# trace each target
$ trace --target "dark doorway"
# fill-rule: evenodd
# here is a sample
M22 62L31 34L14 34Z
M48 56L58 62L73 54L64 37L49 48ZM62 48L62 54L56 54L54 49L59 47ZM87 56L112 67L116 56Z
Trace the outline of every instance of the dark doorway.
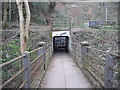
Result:
M67 36L55 36L53 39L53 44L54 52L59 51L64 51L68 52L68 51L69 37Z

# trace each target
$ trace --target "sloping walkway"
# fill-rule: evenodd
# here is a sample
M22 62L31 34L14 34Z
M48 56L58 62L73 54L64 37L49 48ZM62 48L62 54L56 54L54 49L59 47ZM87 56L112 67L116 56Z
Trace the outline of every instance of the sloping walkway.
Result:
M73 60L70 55L64 52L58 52L54 55L53 59L48 67L48 70L47 70L45 75L41 84L41 88L90 88L91 86L88 82L85 77L82 73L82 72Z

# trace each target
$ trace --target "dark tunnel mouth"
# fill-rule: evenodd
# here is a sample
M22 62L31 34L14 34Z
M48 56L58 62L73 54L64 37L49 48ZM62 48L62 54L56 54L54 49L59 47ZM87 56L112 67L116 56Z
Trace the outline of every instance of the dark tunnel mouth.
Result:
M67 36L54 36L53 39L53 47L54 53L57 52L68 52L69 41L69 37Z

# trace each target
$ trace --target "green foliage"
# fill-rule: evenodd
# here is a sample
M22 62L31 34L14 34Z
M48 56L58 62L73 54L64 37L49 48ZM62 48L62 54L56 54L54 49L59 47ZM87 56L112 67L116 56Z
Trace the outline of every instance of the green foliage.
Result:
M20 40L18 39L16 39L9 42L10 43L2 44L2 63L9 61L9 60L14 58L20 55L20 45L19 44Z
M33 5L36 9L41 10L39 9L46 11L48 11L49 7L49 3L47 2L34 2Z

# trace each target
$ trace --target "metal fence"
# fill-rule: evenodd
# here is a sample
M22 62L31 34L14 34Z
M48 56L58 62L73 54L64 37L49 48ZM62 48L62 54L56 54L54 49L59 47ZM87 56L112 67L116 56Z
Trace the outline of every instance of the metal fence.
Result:
M77 44L73 43L71 45L71 54L78 65L89 80L93 87L111 88L118 88L120 83L119 84L120 79L119 76L120 78L119 63L120 55L116 54L113 54L112 51L109 50L105 51L99 50L95 48L90 47L88 42L81 42L81 44Z
M71 30L71 20L69 19L62 20L60 19L52 19L52 23L51 30L54 30L52 31L57 30Z
M78 21L80 20L74 21L73 21L70 19L52 19L52 23L51 30L54 30L52 31L57 30L71 30L71 28L79 28L84 27L84 22Z
M52 50L52 45L50 42L49 44L43 45L43 46L36 49L30 52L26 51L24 54L16 58L2 64L0 64L0 68L2 68L2 85L0 86L1 90L3 88L34 88L39 87L40 84L47 67L51 59L53 51Z

